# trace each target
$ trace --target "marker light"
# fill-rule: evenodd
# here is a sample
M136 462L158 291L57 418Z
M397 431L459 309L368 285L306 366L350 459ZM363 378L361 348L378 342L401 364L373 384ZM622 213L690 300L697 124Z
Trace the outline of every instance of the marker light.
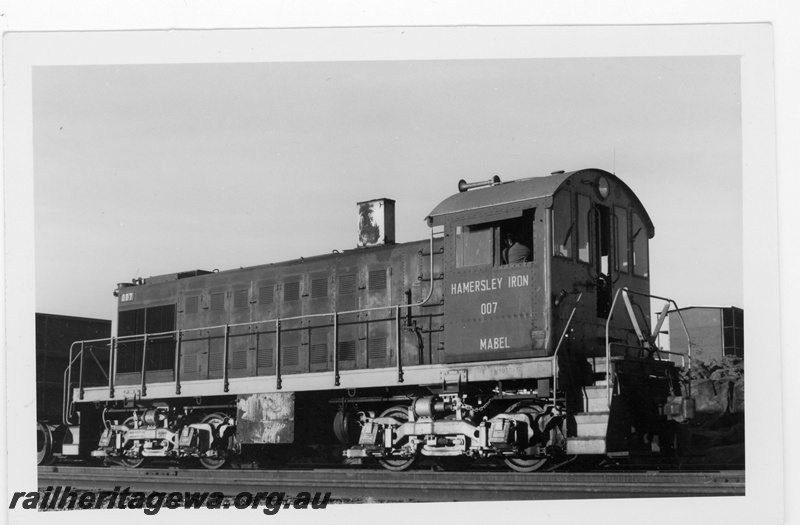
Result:
M598 194L601 199L605 199L608 197L610 189L609 182L605 177L602 176L598 178L596 188Z

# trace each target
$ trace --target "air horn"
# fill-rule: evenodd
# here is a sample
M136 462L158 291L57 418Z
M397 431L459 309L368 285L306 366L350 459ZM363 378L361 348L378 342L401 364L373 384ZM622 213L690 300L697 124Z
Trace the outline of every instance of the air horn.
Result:
M470 189L482 187L487 186L491 186L496 185L501 183L501 180L497 174L493 178L487 181L476 182L472 183L467 183L464 179L460 180L458 184L458 188L459 192L464 192Z

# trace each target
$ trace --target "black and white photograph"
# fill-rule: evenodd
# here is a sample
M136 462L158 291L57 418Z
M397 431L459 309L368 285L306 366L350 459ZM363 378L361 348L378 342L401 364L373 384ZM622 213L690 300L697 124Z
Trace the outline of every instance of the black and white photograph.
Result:
M180 31L18 32L4 36L5 284L9 519L108 519L173 519L178 509L195 509L197 518L403 522L429 515L487 521L500 515L558 524L583 519L619 523L647 514L652 523L783 519L780 330L773 26L758 24L302 28Z

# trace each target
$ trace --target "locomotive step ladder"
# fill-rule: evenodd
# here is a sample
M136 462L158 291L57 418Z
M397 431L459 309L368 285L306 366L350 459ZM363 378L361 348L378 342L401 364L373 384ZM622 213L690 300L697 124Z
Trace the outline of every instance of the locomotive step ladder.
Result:
M610 412L607 400L606 385L585 386L584 411L575 415L578 436L567 438L567 454L571 455L580 454L605 454L607 450L607 441Z
M594 386L606 386L607 384L606 374L608 366L605 357L590 357L589 360L592 370L592 375Z
M594 381L593 385L583 387L583 411L574 415L578 435L567 438L567 454L609 454L609 438L612 438L609 425L612 412L615 408L615 371L618 363L632 358L625 349L621 355L612 355L611 349L614 345L609 338L609 326L618 297L621 296L634 331L639 341L638 351L652 353L656 346L656 338L667 316L670 305L674 305L682 324L691 350L691 343L688 332L676 303L671 299L628 291L625 287L616 291L606 326L606 356L591 358ZM652 334L648 334L641 329L631 304L629 293L664 301L665 305L659 315ZM687 356L689 367L691 364L691 353L690 349ZM656 350L658 354L672 354L674 353ZM683 354L673 354L679 356L683 359Z

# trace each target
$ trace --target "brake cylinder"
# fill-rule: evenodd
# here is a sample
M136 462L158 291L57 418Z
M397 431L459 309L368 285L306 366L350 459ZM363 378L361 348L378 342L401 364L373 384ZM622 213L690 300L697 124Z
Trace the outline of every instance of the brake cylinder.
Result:
M162 409L155 408L146 410L143 415L143 420L145 424L150 427L161 427L160 422L166 419L166 415Z
M417 417L428 417L433 418L453 411L451 405L443 400L435 396L431 397L417 398L412 405L413 414Z

